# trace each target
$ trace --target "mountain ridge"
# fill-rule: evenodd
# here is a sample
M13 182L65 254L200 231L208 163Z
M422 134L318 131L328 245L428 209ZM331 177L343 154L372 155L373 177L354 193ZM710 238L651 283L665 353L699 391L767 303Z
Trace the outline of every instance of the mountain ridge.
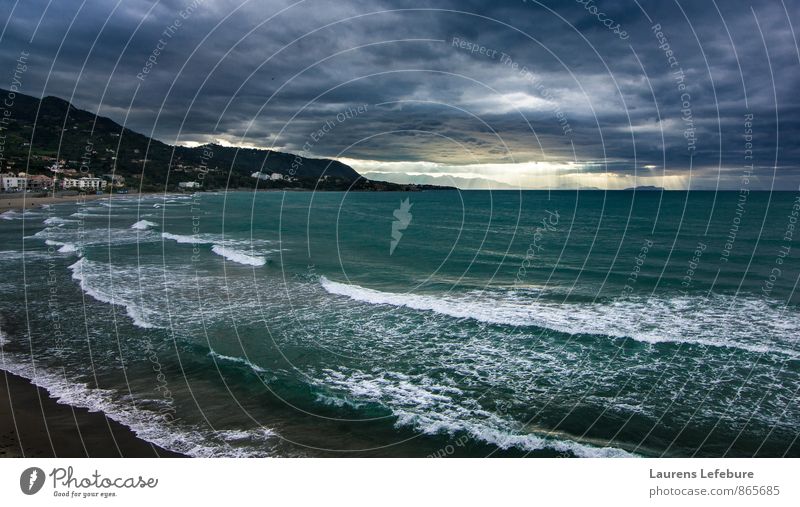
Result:
M32 174L50 174L49 168L56 162L63 161L65 168L95 175L113 174L124 177L128 185L147 190L172 188L185 181L201 181L204 188L280 188L334 190L408 191L452 188L429 185L400 184L371 180L360 175L355 169L337 160L307 157L273 150L231 147L211 143L193 147L172 145L125 127L111 118L78 108L65 99L50 95L41 99L16 92L12 106L2 113L9 119L0 123L0 132L4 137L0 160L1 171L25 172ZM255 173L262 173L266 177L274 173L280 174L282 178L262 179L251 177ZM1 94L9 94L8 90L0 89Z

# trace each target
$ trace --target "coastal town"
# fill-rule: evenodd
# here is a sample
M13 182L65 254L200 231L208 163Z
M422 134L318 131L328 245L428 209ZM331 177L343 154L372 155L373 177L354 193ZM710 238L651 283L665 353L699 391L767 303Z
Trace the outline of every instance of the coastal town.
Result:
M0 189L4 192L50 192L64 190L76 190L80 192L93 193L103 192L110 188L124 189L126 184L123 176L112 174L103 174L100 178L90 173L83 173L74 169L68 169L64 167L65 162L61 161L49 167L52 176L37 174L5 172L0 175Z

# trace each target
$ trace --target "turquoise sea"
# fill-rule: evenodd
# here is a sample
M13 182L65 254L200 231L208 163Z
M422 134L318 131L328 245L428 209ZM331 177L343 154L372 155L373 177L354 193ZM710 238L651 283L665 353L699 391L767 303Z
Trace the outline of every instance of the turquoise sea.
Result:
M100 411L132 428L142 439L194 456L800 456L800 317L797 287L800 271L797 193L740 192L444 191L409 193L234 192L124 197L0 214L0 248L4 275L0 281L0 368L27 377L64 403Z

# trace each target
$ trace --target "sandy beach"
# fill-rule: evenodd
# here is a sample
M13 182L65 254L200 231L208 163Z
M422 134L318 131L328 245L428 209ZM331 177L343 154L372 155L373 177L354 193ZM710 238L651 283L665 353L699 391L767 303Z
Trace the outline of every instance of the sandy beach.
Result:
M33 385L24 378L0 371L0 457L182 457L182 455L166 450L140 439L128 428L98 413L57 403L46 391Z
M31 196L31 194L17 193L4 193L0 195L0 212L12 210L32 209L46 205L72 202L105 199L109 199L117 196L124 197L136 196L145 194L130 193L128 194L108 194L66 195Z

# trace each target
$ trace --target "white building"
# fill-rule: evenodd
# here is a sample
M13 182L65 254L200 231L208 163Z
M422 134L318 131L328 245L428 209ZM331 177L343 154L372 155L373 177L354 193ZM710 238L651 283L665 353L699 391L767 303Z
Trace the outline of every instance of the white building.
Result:
M62 187L66 189L67 188L82 190L91 190L96 191L105 189L107 185L106 181L100 178L92 177L83 177L78 179L74 178L65 178L62 182Z
M3 174L1 178L2 190L7 192L20 191L24 191L27 186L27 178L18 176L11 173Z
M79 179L75 178L64 178L61 182L61 184L62 188L66 189L71 188L78 188L79 184Z
M15 192L18 190L24 189L27 182L25 178L19 178L16 174L10 173L5 173L0 176L0 185L2 185L4 192Z
M284 176L282 174L274 172L270 174L259 172L255 172L251 174L251 177L256 178L262 180L270 180L275 181L284 179Z
M195 181L190 181L192 182L181 182L178 184L179 188L189 189L200 188L201 184L200 183Z
M93 177L84 177L79 179L79 189L88 190L102 190L106 188L107 182L101 178Z
M19 172L19 176L12 173L5 173L0 176L0 185L3 191L12 192L30 190L41 190L51 188L53 183L52 179L43 175L39 175L29 176Z

